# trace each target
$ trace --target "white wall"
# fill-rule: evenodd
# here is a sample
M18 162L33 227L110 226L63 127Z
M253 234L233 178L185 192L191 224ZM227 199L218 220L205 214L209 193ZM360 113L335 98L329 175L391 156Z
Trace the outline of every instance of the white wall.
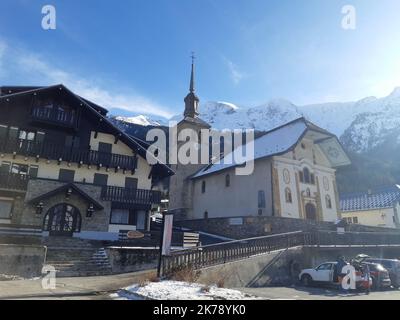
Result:
M196 179L194 181L193 210L189 218L196 219L202 219L206 210L209 218L218 217L251 216L256 216L258 213L258 190L264 190L266 199L266 208L263 209L263 215L272 215L271 173L271 163L269 159L256 160L253 174L248 176L241 176L235 175L235 169L228 170L215 174ZM225 175L230 173L230 187L225 187ZM206 181L206 192L203 194L201 190L203 180Z

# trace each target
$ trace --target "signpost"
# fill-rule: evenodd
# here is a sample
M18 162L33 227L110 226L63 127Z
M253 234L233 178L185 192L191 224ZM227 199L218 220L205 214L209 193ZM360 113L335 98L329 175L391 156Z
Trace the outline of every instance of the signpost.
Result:
M163 210L163 218L162 229L160 237L159 262L158 260L158 264L157 275L159 278L161 275L162 257L170 254L171 248L172 237L173 223L173 214L168 212L166 209L164 212Z

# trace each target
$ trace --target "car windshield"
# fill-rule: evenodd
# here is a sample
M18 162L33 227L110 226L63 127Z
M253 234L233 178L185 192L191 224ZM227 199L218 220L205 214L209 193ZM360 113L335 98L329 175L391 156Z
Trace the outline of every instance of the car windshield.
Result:
M388 260L367 260L370 262L379 264L388 269L389 269L393 268L392 263L392 261Z

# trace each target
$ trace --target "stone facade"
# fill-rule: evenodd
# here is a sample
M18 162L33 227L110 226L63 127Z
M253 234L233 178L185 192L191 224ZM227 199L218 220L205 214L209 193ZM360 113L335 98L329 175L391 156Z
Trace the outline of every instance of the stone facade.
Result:
M43 201L44 206L41 214L37 214L34 204L26 204L32 199L65 185L65 183L56 181L36 180L31 180L28 185L28 189L25 200L25 207L22 214L16 224L39 226L43 226L43 221L46 215L51 208L61 203L66 203L75 207L79 210L81 217L81 231L96 231L107 232L110 218L111 206L111 201L103 201L100 199L101 187L97 186L80 184L78 187L102 205L105 209L93 213L92 217L87 217L86 214L88 207L88 203L79 195L73 193L67 200L65 193L54 194L55 195Z

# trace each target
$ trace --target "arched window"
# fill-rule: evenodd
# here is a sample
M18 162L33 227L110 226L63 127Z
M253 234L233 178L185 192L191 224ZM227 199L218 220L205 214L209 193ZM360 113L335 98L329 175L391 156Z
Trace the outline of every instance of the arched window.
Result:
M306 166L303 170L303 175L304 183L311 183L311 178L309 169Z
M329 209L333 208L332 207L332 203L331 199L329 195L326 195L325 199L326 203L326 207Z
M292 203L292 194L290 188L286 188L285 191L285 199L287 203Z
M230 186L230 176L228 173L225 177L225 186L228 187Z
M202 193L205 193L206 189L206 182L204 181L202 181L202 185L201 189Z

